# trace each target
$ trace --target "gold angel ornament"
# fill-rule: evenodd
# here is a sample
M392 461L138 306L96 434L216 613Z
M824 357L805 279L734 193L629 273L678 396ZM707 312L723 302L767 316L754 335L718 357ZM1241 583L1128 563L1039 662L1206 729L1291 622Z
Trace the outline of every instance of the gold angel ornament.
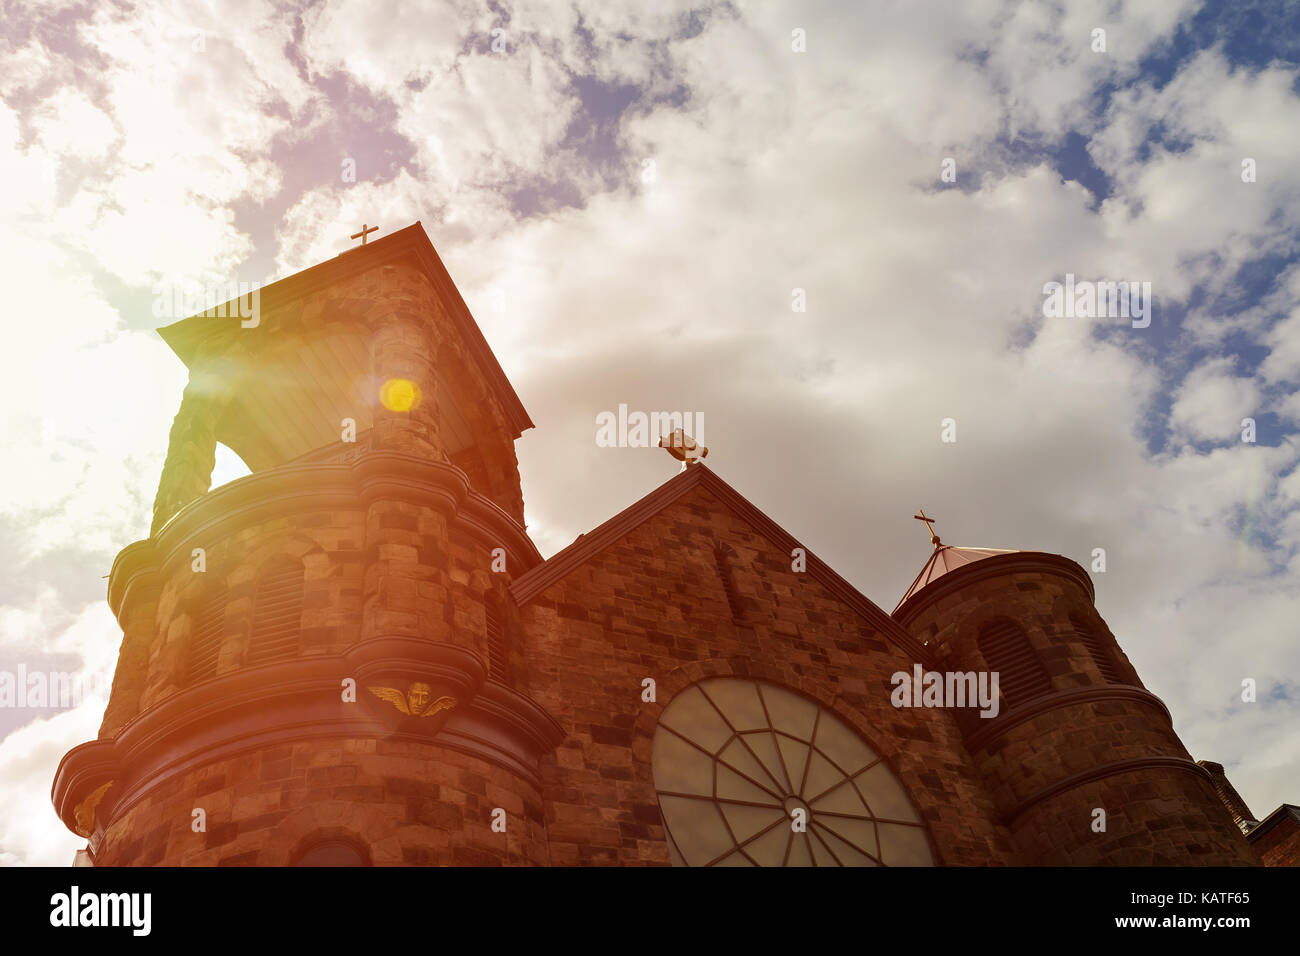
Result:
M445 695L433 700L430 685L422 682L412 682L405 694L396 688L386 687L371 687L367 689L377 697L392 704L401 713L416 717L430 717L444 710L450 710L456 706L457 699Z

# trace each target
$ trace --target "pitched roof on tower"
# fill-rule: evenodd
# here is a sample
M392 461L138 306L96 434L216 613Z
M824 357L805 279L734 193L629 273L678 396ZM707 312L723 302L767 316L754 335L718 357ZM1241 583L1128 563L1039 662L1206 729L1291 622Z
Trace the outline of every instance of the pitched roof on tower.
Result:
M911 598L935 580L955 569L981 560L999 555L1018 553L1013 550L964 547L944 545L936 541L934 551L894 609L893 615Z
M240 406L218 430L238 434L217 438L234 449L254 471L291 460L337 437L337 422L341 416L367 412L356 408L355 377L369 362L367 343L361 336L324 335L286 356L268 355L262 347L242 355L231 347L243 341L236 298L205 314L200 313L158 329L159 334L191 371L206 358L215 358L207 388L237 390L236 404ZM505 416L505 425L514 439L534 425L419 221L409 226L258 289L263 316L288 308L315 292L339 285L356 275L399 260L412 262L424 273ZM260 371L261 391L244 383L251 363L271 363ZM358 418L359 431L369 425Z

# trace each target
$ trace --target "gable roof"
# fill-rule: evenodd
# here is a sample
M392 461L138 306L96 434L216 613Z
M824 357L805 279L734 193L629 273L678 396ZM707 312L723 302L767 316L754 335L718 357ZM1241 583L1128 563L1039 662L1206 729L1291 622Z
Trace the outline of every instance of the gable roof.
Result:
M403 257L412 257L430 280L436 293L447 309L467 348L505 412L515 438L534 425L501 367L423 228L418 222L364 245L347 250L337 256L259 289L261 308L268 311L283 307L314 292ZM205 353L221 351L239 328L239 319L211 318L200 313L158 329L159 334L188 368ZM236 310L226 308L222 314L237 314ZM229 306L237 301L233 299L222 305Z
M703 487L786 554L803 545L704 464L696 462L630 506L515 580L510 589L517 603L522 606L691 491ZM929 654L904 628L808 549L804 548L807 561L807 572L837 598L852 608L879 632L922 663L929 663Z
M1283 803L1268 815L1256 826L1251 829L1247 835L1247 839L1252 842L1257 840L1270 830L1285 820L1294 825L1300 825L1300 806Z

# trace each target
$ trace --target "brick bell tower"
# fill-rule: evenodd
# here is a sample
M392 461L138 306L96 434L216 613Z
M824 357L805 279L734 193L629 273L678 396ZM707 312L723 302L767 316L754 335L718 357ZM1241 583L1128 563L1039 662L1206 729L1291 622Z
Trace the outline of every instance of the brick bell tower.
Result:
M933 553L891 616L935 653L937 671L997 671L1000 676L1000 709L996 717L982 719L973 708L956 711L962 740L1013 839L1022 865L1259 865L1249 846L1217 795L1209 772L1192 760L1173 728L1169 709L1145 687L1094 605L1095 593L1089 574L1075 562L1053 553L948 547L931 530Z
M542 561L526 534L514 441L532 423L418 222L260 290L260 308L253 318L195 315L159 331L190 371L158 490L150 536L127 546L112 564L107 597L125 635L99 738L69 751L57 770L52 799L66 826L85 837L93 865L329 865L547 862L538 759L561 741L562 729L538 704L512 688L514 609L509 582ZM237 452L253 474L209 491L217 441Z

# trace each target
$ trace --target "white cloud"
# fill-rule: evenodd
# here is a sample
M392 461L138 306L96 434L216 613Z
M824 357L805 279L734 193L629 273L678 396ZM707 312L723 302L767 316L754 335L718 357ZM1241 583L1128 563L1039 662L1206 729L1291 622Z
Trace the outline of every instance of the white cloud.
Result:
M0 776L0 865L71 866L75 852L86 845L85 839L70 833L58 818L49 799L54 771L63 755L74 746L94 738L102 715L102 703L97 714L93 703L65 712L51 718L34 721L0 739L0 766L5 770Z
M1295 272L1277 295L1230 315L1193 314L1187 334L1198 347L1223 342L1230 328L1272 349L1258 373L1228 357L1198 357L1182 380L1165 380L1182 346L1100 319L1042 319L1042 283L1062 275L1152 281L1160 304L1183 299L1197 283L1225 292L1237 265L1286 242L1300 220L1300 193L1281 171L1299 151L1300 109L1288 70L1232 71L1220 53L1199 53L1164 87L1130 80L1142 55L1169 36L1192 3L899 5L856 18L831 4L700 13L689 31L686 8L534 2L512 7L507 55L486 48L496 15L476 5L317 4L303 15L302 70L284 53L293 24L259 3L185 7L169 22L101 10L79 33L108 63L95 89L43 91L26 112L0 106L0 173L33 185L0 197L8 255L0 275L17 298L5 331L23 363L0 381L8 516L32 515L19 549L30 558L71 547L98 560L142 534L184 371L135 314L123 315L105 298L111 277L144 289L159 272L227 278L250 256L254 220L284 274L335 256L363 220L389 231L421 218L538 426L519 443L531 534L550 554L676 472L662 452L595 448L594 414L617 406L706 412L711 466L888 609L927 555L909 513L933 508L946 541L1058 551L1086 564L1094 546L1108 549L1110 570L1097 578L1098 606L1151 689L1166 699L1194 756L1223 760L1258 813L1295 797L1297 703L1233 704L1238 678L1300 673L1292 632L1300 523L1295 448L1240 444L1240 418L1264 414L1265 390L1295 379ZM63 715L3 739L0 812L39 776L44 797L58 755L95 732L88 716ZM312 83L346 79L384 110L414 158L381 183L367 167L358 132ZM1089 149L1116 191L1095 213L1088 192L1047 165L1011 166L999 136L1053 141L1071 127L1094 133ZM602 164L565 144L582 104L567 70L642 89L647 98L620 118ZM106 661L89 618L73 627L39 598L14 610L42 646ZM330 136L326 174L305 184L273 160L272 142ZM67 69L53 50L0 48L16 91ZM581 200L521 221L511 200L514 190L565 181ZM110 133L121 136L83 183L45 182L42 168L76 169ZM10 826L0 850L34 863L64 852ZM1167 392L1173 396L1168 451L1148 446ZM337 182L338 144L362 158L357 184ZM1140 151L1156 124L1189 149ZM940 188L943 157L955 157L962 189ZM1092 115L1098 84L1120 82L1104 115ZM1240 157L1258 158L1260 182L1240 183ZM207 53L195 54L183 26L207 29ZM938 441L942 417L958 420L957 445ZM1107 28L1108 54L1089 50L1092 27ZM808 53L789 50L794 26L808 30ZM790 311L792 288L806 290L808 312ZM640 179L645 158L655 160L655 182ZM1300 419L1293 394L1275 408Z
M14 47L4 38L0 38L0 95L6 99L34 87L42 80L50 78L52 70L61 67L62 79L71 78L71 71L66 64L56 64L51 58L49 50L37 38L31 38L22 47Z
M52 866L70 865L75 851L85 845L85 840L70 833L57 817L49 800L56 764L69 749L96 737L106 703L121 637L116 622L102 601L70 614L56 603L54 593L46 590L28 607L0 607L0 669L15 672L19 664L25 665L29 674L52 667L71 674L78 693L85 693L71 709L25 722L0 740L0 855L0 865L22 864ZM57 662L69 655L80 663L73 669Z
M113 144L117 134L110 117L96 106L81 92L64 86L34 110L33 124L44 149L53 154L80 159L102 159Z
M1300 184L1286 172L1300 147L1300 100L1289 89L1295 74L1277 67L1254 72L1232 70L1222 54L1209 49L1198 54L1162 89L1146 83L1116 92L1090 150L1097 164L1113 179L1117 195L1104 202L1103 213L1142 278L1154 282L1157 297L1184 299L1194 283L1205 283L1212 292L1223 292L1243 263L1266 252L1285 252L1300 221ZM1157 127L1174 146L1153 145L1145 162L1139 154L1144 142ZM1258 180L1250 184L1242 181L1242 159L1256 160Z
M1224 441L1234 437L1240 440L1243 418L1256 418L1261 413L1259 388L1253 380L1233 374L1234 360L1229 357L1207 361L1187 374L1176 394L1170 417L1171 428L1194 440Z
M1264 343L1269 346L1271 351L1260 367L1261 376L1268 382L1295 382L1300 379L1300 308L1296 308L1272 327L1264 338Z

